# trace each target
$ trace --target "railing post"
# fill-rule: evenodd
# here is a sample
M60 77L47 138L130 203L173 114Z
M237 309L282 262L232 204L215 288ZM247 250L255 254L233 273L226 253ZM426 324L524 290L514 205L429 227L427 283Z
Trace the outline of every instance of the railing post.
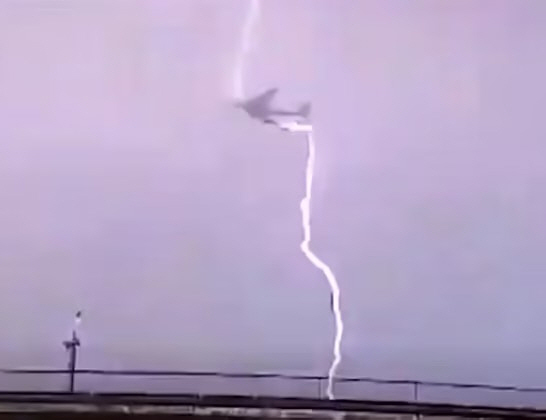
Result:
M414 402L419 402L419 398L418 391L419 391L418 386L419 386L418 382L413 382L413 398Z

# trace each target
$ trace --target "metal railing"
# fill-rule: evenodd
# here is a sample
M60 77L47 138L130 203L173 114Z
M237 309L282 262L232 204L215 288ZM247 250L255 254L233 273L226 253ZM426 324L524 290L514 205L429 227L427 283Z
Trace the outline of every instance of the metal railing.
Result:
M227 372L196 371L154 370L123 370L89 369L0 369L0 378L4 375L15 375L19 378L35 375L44 376L50 375L56 377L63 375L67 378L70 385L67 389L40 389L40 391L53 392L101 392L101 385L89 390L89 386L78 387L81 378L87 377L112 378L156 378L186 380L193 381L197 378L217 378L229 380L226 384L228 391L232 389L233 381L238 380L250 380L246 387L251 390L256 380L277 380L293 382L305 382L313 384L313 397L324 398L323 391L328 377L316 375L299 375L276 373L249 373ZM479 391L509 393L521 395L530 393L539 394L540 400L546 401L546 387L524 387L509 385L500 385L477 383L463 383L399 379L386 379L367 377L337 377L335 381L336 395L341 399L366 399L367 392L356 392L357 396L339 389L349 385L371 385L397 387L404 387L405 393L404 400L410 402L430 402L428 398L422 398L423 391L432 389L463 390L475 390ZM124 392L123 385L115 392ZM171 383L170 389L177 389ZM252 395L254 391L249 391L248 395Z

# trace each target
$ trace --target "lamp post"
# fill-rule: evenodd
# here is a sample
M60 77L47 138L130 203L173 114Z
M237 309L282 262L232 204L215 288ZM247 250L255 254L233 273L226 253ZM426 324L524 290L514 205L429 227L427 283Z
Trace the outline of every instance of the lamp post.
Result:
M81 322L81 318L82 312L78 311L76 314L75 319L74 327L73 327L71 339L63 341L63 344L65 348L69 353L68 369L69 373L69 392L73 393L74 391L75 374L77 359L77 349L81 344L77 332L77 328Z

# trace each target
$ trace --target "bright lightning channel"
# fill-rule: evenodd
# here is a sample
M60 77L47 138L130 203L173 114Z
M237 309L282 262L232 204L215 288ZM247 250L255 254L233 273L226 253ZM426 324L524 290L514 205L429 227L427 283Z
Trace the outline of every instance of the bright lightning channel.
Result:
M335 321L335 333L333 349L333 359L328 372L328 383L326 393L329 400L334 398L333 384L336 373L342 358L341 351L341 346L343 334L343 323L340 306L340 292L337 280L333 272L328 265L324 262L310 249L311 233L311 204L313 180L315 164L315 146L311 126L298 124L287 125L280 128L284 130L294 132L298 131L307 133L307 141L308 155L305 176L305 195L300 204L304 237L300 247L302 251L312 264L323 272L329 284L332 295L332 303ZM252 47L253 30L260 12L260 0L250 0L242 32L241 44L234 67L232 88L233 97L240 100L245 97L244 84L244 66L248 55Z
M250 0L250 1L242 31L241 43L234 67L233 80L233 97L238 100L245 98L244 83L244 67L246 58L252 47L251 39L252 41L253 30L259 15L260 7L260 0Z
M334 393L333 388L335 375L342 358L341 351L341 346L344 328L340 306L340 289L336 278L330 267L324 262L310 249L311 235L311 205L313 181L315 165L315 144L312 130L307 133L307 144L308 154L305 175L305 195L300 204L304 237L300 247L302 251L312 264L322 271L326 278L330 287L332 295L332 302L335 324L335 333L333 351L333 359L328 372L328 383L326 392L328 399L334 399Z

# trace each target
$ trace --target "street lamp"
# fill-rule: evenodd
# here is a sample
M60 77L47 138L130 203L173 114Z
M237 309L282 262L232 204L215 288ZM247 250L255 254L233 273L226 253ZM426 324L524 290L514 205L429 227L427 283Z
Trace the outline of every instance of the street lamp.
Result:
M69 353L68 369L69 373L69 390L72 394L74 391L74 386L75 374L77 358L77 349L81 344L77 333L78 327L81 322L82 311L77 311L75 317L74 328L73 326L71 339L63 341L63 344L65 348Z

